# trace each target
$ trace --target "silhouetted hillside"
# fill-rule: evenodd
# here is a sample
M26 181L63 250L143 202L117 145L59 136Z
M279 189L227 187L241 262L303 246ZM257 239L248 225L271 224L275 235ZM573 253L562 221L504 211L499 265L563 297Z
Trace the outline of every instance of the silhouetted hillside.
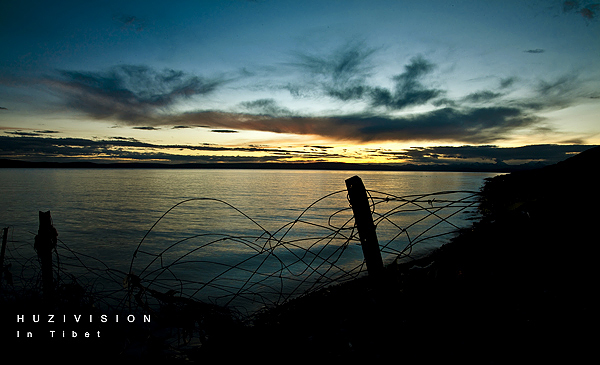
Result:
M284 359L290 356L299 360L346 360L422 363L460 362L481 364L563 362L574 363L589 356L596 345L591 334L596 311L594 303L596 280L594 249L597 243L595 231L597 194L594 171L600 161L600 148L594 148L553 166L495 177L485 184L481 206L486 216L481 221L426 258L407 265L392 265L387 268L388 279L378 285L365 279L336 287L291 302L263 315L249 333L239 332L226 341L206 346L196 355L221 358L223 354L236 359L269 357ZM239 351L226 353L228 346L238 347Z

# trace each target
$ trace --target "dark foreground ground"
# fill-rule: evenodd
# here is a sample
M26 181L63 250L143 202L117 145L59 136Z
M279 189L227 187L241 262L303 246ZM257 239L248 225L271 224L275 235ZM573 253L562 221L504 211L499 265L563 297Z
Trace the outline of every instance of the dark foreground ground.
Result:
M480 208L485 215L484 219L426 258L407 265L392 265L386 269L386 276L377 282L366 278L303 297L259 316L252 327L221 321L210 327L209 339L203 346L191 348L185 354L189 360L198 363L208 363L256 360L269 363L368 361L416 364L441 363L511 364L520 363L584 363L597 361L595 336L598 311L596 249L599 242L597 231L599 201L597 171L600 164L600 148L593 148L558 164L541 169L498 176L486 183ZM5 356L12 353L19 359L65 359L64 354L77 361L121 359L128 362L176 362L164 353L160 344L153 345L150 339L144 341L139 353L131 352L122 357L117 339L144 338L144 333L119 335L124 327L115 326L115 331L103 330L109 340L102 341L8 341L4 348ZM5 311L21 313L39 310L29 302L30 308L24 308L22 303L9 303ZM13 338L15 330L27 328L13 322L11 317L7 333Z
M361 280L299 299L264 315L254 328L235 336L224 336L224 341L204 348L202 355L219 358L287 360L386 361L401 363L444 363L453 362L486 364L527 363L584 363L597 361L595 336L598 310L596 248L600 242L598 238L598 168L600 164L600 148L594 148L555 165L541 169L498 176L485 184L481 206L486 218L424 260L409 265L388 267L386 279L379 283Z

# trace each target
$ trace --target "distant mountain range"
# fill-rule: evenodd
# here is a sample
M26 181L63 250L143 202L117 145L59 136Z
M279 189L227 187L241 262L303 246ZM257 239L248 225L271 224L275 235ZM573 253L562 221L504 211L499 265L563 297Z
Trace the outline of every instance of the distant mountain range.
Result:
M390 171L443 171L466 172L499 172L503 173L541 168L550 164L540 162L515 165L511 165L503 163L474 163L452 164L423 165L411 164L363 164L331 162L297 163L191 163L177 164L163 163L129 162L100 163L83 161L77 162L36 162L4 159L0 159L0 168L126 168L131 169L135 168L186 169L287 169L310 170L327 170Z

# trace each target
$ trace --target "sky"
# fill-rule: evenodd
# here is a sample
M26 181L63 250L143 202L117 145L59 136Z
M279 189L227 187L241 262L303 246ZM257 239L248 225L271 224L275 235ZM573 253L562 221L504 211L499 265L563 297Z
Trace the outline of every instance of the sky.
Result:
M238 0L226 1L22 1L5 1L0 18L0 158L39 161L133 161L175 163L194 162L338 162L384 164L446 164L461 163L504 164L551 163L600 144L600 3L589 1L526 0L481 1L311 1Z

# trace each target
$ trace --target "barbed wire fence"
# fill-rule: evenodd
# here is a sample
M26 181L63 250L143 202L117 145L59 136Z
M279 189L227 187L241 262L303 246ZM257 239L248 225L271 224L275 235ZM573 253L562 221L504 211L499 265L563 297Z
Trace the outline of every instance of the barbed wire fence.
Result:
M251 321L253 315L332 285L348 282L366 274L366 267L352 210L345 189L326 195L312 203L293 220L271 230L226 201L210 198L192 198L177 203L159 217L141 239L133 251L128 269L110 267L95 255L76 251L59 239L53 255L55 289L62 294L56 297L64 304L91 305L105 310L149 313L172 319L171 325L179 335L183 331L187 336L171 339L173 347L188 344L194 333L199 333L208 318L221 317L243 322ZM426 254L464 227L465 215L475 220L480 193L475 191L446 191L406 196L400 196L367 189L370 210L379 240L379 247L384 263L409 261ZM31 251L32 243L12 240L9 235L3 264L2 299L35 296L42 288L41 262ZM249 226L242 229L236 227L230 232L210 232L204 229L186 235L168 227L175 221L189 219L191 213L218 205ZM323 209L332 209L324 215Z

